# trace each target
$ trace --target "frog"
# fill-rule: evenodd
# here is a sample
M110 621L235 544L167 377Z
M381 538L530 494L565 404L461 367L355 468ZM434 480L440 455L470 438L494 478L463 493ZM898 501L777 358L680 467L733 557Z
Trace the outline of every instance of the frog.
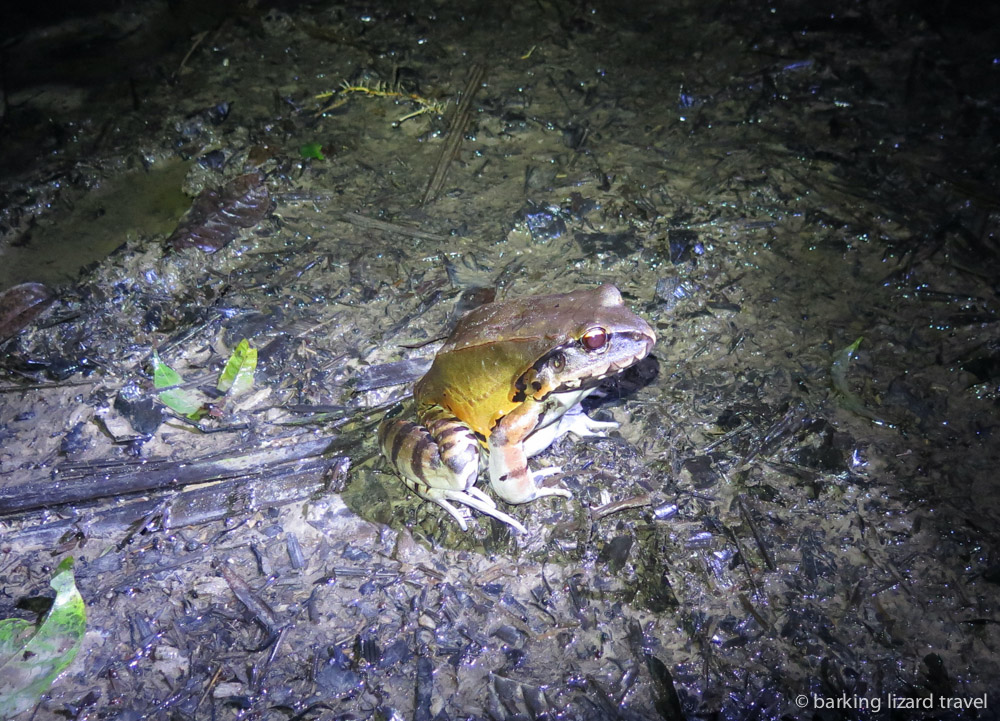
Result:
M466 515L454 504L460 504L501 521L520 534L528 531L518 519L500 509L490 496L475 486L483 466L494 494L508 504L523 504L545 497L573 497L565 488L542 485L544 477L562 472L558 466L531 472L527 462L568 432L577 438L602 437L618 423L593 420L583 412L581 401L596 390L602 381L631 367L646 357L657 340L651 325L624 305L621 293L613 284L555 294L528 296L487 303L464 314L437 353L427 373L416 382L413 392L416 421L399 416L399 406L379 424L379 443L384 457L416 495L443 508L467 532Z

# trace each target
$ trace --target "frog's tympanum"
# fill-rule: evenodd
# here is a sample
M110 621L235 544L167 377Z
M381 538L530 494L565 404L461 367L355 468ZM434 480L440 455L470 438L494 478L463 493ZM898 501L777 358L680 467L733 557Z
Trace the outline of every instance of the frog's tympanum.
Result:
M625 307L618 289L608 284L595 289L523 298L486 304L464 315L436 356L428 373L415 384L414 395L418 423L389 417L382 422L378 436L383 453L413 491L447 510L466 531L466 521L453 503L461 503L503 521L521 533L526 530L518 520L498 509L494 501L476 486L482 449L487 453L490 484L499 497L510 504L522 504L544 496L572 496L566 489L541 486L538 479L561 470L554 468L532 473L526 459L543 451L566 432L579 437L600 436L618 424L591 420L578 405L603 380L637 363L648 354L656 339L648 323Z

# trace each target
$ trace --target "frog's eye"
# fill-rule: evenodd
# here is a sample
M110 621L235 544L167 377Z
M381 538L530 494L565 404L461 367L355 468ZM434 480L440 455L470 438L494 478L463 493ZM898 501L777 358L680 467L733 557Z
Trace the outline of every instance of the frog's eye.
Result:
M580 341L585 349L589 351L595 351L604 347L608 341L608 332L603 328L598 326L587 330L583 335Z

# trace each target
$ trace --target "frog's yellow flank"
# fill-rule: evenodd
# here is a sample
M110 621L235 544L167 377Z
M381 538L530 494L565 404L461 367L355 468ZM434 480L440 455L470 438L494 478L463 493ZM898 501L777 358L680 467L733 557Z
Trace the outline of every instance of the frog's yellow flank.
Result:
M441 506L466 530L466 519L452 503L463 504L500 520L522 533L526 530L520 522L497 508L495 502L476 486L481 457L486 459L491 488L504 501L518 505L545 496L571 497L568 490L539 485L538 480L561 469L531 472L526 462L567 432L579 437L600 436L618 424L594 421L584 414L579 404L603 380L643 360L656 341L650 324L625 307L618 289L609 284L598 288L551 295L534 296L487 304L465 314L440 350L428 372L414 387L417 422L387 417L380 426L379 441L384 455L414 493Z

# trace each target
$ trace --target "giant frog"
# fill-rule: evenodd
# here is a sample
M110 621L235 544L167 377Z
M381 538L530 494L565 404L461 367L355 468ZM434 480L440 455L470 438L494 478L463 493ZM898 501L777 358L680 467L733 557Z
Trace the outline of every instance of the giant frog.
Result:
M499 509L490 497L475 486L484 452L492 490L505 502L518 505L545 496L572 496L568 490L540 485L540 478L560 471L559 467L530 472L526 460L546 449L559 437L569 432L578 437L601 436L619 424L592 420L583 412L580 403L603 379L621 372L647 356L656 339L650 324L626 308L617 287L604 285L597 288L550 295L533 296L486 304L464 315L437 354L430 369L414 386L417 423L389 416L380 424L379 443L385 456L415 494L444 508L466 531L467 521L453 503L460 503L505 522L523 534L527 529L516 519Z

